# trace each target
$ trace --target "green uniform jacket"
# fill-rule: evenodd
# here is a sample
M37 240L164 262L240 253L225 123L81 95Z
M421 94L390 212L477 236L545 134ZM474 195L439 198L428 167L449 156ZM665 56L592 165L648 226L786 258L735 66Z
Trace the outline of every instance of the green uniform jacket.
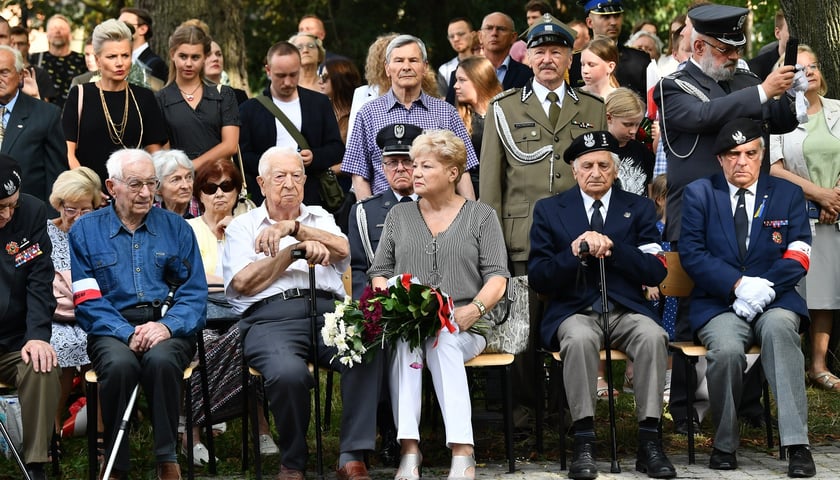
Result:
M499 216L509 256L512 262L527 262L530 248L529 237L534 207L537 200L560 193L575 185L570 166L563 161L563 153L575 137L588 131L606 130L605 105L599 98L566 86L560 116L553 129L530 83L520 89L511 89L501 93L491 102L487 113L480 158L480 200L494 208Z

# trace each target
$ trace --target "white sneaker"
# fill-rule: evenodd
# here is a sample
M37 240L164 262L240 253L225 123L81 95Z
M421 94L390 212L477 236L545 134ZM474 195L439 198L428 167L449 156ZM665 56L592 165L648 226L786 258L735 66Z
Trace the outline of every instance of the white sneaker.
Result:
M279 453L279 449L273 440L271 436L272 435L264 434L259 435L260 453L262 455L275 455Z
M202 466L209 463L209 451L203 443L199 442L193 445L193 464L196 466ZM182 453L187 457L186 447L182 447ZM218 462L218 458L216 456L216 462Z

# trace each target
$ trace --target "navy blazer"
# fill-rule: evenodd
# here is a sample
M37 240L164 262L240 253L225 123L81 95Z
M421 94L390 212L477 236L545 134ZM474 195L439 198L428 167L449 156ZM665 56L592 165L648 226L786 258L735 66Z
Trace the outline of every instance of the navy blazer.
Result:
M358 226L357 210L361 205L365 211L367 229L372 251L376 252L386 217L391 208L399 203L393 191L389 189L353 205L350 210L348 236L351 252L352 288L352 295L353 299L359 299L364 289L370 283L367 273L370 263L361 240L361 235Z
M139 60L150 69L152 75L164 82L168 81L169 70L166 62L149 48L144 49L138 57Z
M335 114L329 99L326 95L306 89L298 87L302 118L301 133L307 141L313 153L313 161L306 169L307 180L305 184L303 203L307 205L321 205L317 175L323 172L331 166L341 163L345 148L341 138ZM256 181L260 156L269 148L276 145L276 135L275 116L253 97L240 106L240 118L241 124L239 141L245 172L248 190L255 203L259 205L264 198ZM267 87L261 94L272 97Z
M583 204L580 188L576 186L558 195L539 200L535 206L530 236L531 244L528 267L529 285L537 292L550 297L541 325L542 342L545 346L556 351L559 347L556 331L565 319L591 306L600 296L599 260L589 259L587 267L582 267L579 258L573 255L570 245L583 232L590 230L588 217ZM613 188L603 231L614 243L612 254L605 259L606 280L608 297L612 302L656 320L659 316L644 297L642 285L659 285L667 273L664 262L655 255L642 252L639 247L650 244L658 245L660 236L656 227L655 206L651 200ZM583 269L583 280L578 280L579 269Z
M689 310L689 322L694 333L716 315L729 311L734 299L733 287L741 276L758 276L773 282L776 295L774 301L764 308L784 308L800 315L800 332L808 326L808 311L805 301L794 288L807 271L800 261L784 257L789 245L796 241L811 244L811 235L802 188L787 181L764 174L760 175L756 191L755 212L752 219L748 250L745 257L741 260L736 240L733 215L728 184L722 173L695 181L685 187L682 214L682 226L679 244L680 260L685 270L695 282Z
M22 191L34 196L44 202L48 202L52 187L58 175L69 168L67 158L67 148L61 124L61 110L56 106L34 98L19 91L17 100L7 123L0 153L8 154L20 163L22 180Z

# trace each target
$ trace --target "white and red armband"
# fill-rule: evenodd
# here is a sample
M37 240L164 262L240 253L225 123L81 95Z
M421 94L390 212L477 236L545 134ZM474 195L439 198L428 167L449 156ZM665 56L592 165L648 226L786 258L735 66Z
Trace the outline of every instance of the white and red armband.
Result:
M101 291L97 281L93 278L86 278L80 280L74 281L72 285L73 289L73 300L75 307L89 300L97 299L102 297Z
M810 260L811 246L805 242L801 241L794 241L788 245L787 249L783 255L783 258L795 260L802 265L806 272L809 270Z

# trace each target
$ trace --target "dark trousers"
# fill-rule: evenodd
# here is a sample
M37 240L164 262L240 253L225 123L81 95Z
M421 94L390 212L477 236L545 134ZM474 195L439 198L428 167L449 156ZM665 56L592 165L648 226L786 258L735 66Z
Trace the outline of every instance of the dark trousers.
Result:
M306 363L313 359L310 322L307 297L288 300L279 300L264 306L242 321L244 354L248 363L263 375L266 395L278 429L279 446L282 451L281 464L294 470L305 470L308 454L306 435L311 415L310 390L315 385ZM326 365L341 373L342 415L340 439L340 452L374 450L376 438L376 413L382 374L382 352L378 352L372 362L346 367L337 361L329 362L337 350L325 346L320 332L323 325L323 316L319 314L317 321L319 364ZM317 298L318 312L334 311L336 302L328 299Z
M106 459L110 456L119 425L134 387L140 382L149 404L154 440L154 451L156 462L176 462L176 432L182 401L183 372L193 357L195 343L192 338L171 338L160 343L140 356L129 349L127 344L114 337L88 336L88 351L93 367L97 374L106 448ZM124 439L119 448L114 467L121 471L128 471L130 466L128 440Z

